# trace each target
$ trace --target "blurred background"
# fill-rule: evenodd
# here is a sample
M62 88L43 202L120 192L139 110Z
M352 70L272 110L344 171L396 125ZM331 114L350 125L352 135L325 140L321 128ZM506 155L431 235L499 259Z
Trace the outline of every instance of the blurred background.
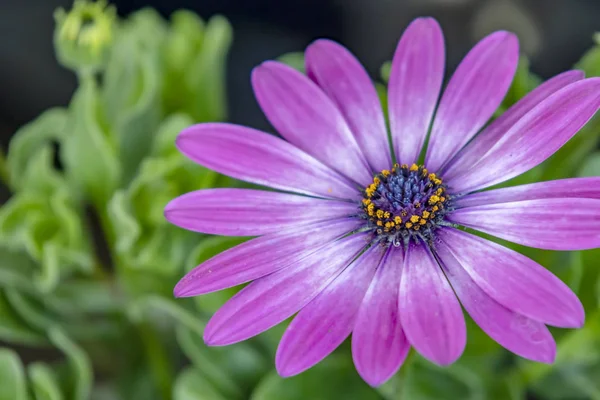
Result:
M117 13L110 46L100 41L101 61L91 63L62 37L57 48L55 9L73 7L70 0L0 0L0 205L0 400L50 399L139 400L167 399L184 400L313 400L330 399L419 400L452 399L573 400L600 399L600 252L596 250L558 254L510 245L552 270L580 296L589 316L584 330L553 330L560 351L556 366L536 364L509 354L469 322L469 344L463 358L450 368L439 368L412 354L398 375L376 390L365 385L353 369L348 342L320 365L296 378L283 380L274 373L273 356L285 324L247 342L222 349L206 348L200 336L207 320L237 289L191 299L173 301L172 287L189 268L246 239L209 237L182 231L165 223L162 213L165 203L179 194L205 187L244 185L187 162L174 150L173 139L181 129L197 121L223 120L272 131L256 103L250 85L250 70L260 62L287 54L297 67L303 50L313 39L325 37L337 40L353 51L368 69L385 101L385 76L381 65L390 60L401 33L416 16L433 16L440 22L446 38L447 74L451 73L470 48L485 35L499 29L514 31L519 37L523 59L500 113L544 80L576 65L590 75L600 75L600 50L593 34L600 31L600 0L187 0L111 0ZM538 168L508 184L577 176L600 176L600 122L597 116L570 144Z

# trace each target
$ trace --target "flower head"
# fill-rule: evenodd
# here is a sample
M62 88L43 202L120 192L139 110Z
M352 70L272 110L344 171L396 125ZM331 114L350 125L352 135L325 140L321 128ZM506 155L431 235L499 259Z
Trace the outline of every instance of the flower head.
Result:
M544 161L572 137L600 108L600 78L585 79L580 71L568 71L544 83L494 121L486 125L506 93L518 64L518 44L515 35L498 31L481 40L464 58L440 97L445 64L441 27L430 17L412 21L399 42L391 67L388 92L390 143L381 106L372 83L363 67L349 51L333 41L317 40L306 49L306 76L278 62L265 62L251 73L255 96L268 119L285 140L249 128L226 124L199 124L182 131L176 145L188 158L226 175L279 190L214 189L191 192L172 201L165 209L166 219L184 228L211 234L258 237L222 253L193 269L175 288L176 297L195 296L252 281L215 314L204 331L208 345L226 345L252 337L296 314L281 341L275 363L282 377L297 374L319 362L352 334L352 352L357 370L370 385L380 385L397 371L411 346L428 360L443 365L456 361L466 344L466 328L461 305L490 337L519 356L542 362L553 362L556 344L546 326L580 327L585 317L581 303L566 285L532 259L461 229L466 227L521 244L544 249L570 250L600 247L600 178L568 179L480 192L480 190L515 177Z
M114 7L108 6L106 0L99 0L95 2L84 0L75 0L72 9L68 12L62 9L58 9L55 14L56 26L54 37L54 41L59 61L65 66L74 70L88 69L93 70L100 68L106 60L108 51L113 42L113 33L116 16L116 11Z

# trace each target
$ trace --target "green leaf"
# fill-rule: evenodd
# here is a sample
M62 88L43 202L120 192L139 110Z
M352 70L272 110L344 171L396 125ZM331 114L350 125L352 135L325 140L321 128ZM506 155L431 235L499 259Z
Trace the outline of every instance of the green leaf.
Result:
M64 398L61 388L57 380L56 374L50 366L42 363L33 363L28 368L28 375L31 382L31 388L36 400L63 400Z
M139 32L130 28L121 32L112 52L103 80L102 99L106 117L113 139L117 145L122 169L123 179L126 183L132 178L139 164L143 158L150 150L152 143L155 127L159 124L162 112L160 101L161 86L160 77L160 68L158 54L158 46L148 47L143 45L138 38Z
M189 115L182 113L177 113L171 115L163 120L157 131L151 154L156 157L167 157L180 154L175 145L175 141L180 132L192 125L193 125L194 121Z
M87 76L82 79L79 87L75 93L69 109L69 120L61 148L61 158L64 162L69 179L82 191L87 199L100 208L108 201L114 191L118 186L121 179L121 168L117 153L117 145L110 140L110 134L100 116L100 98L97 85L93 77Z
M282 378L274 371L264 378L252 393L251 400L326 400L335 399L359 400L381 399L378 393L361 380L355 370L350 360L343 357L332 355L305 372L290 378Z
M0 290L0 339L12 343L14 343L34 346L44 344L46 341L44 337L39 334L17 315L7 300L3 290Z
M182 76L187 68L192 62L194 58L201 50L204 38L205 23L196 13L186 10L177 10L171 16L171 25L166 36L163 50L164 54L163 58L166 65L166 78L174 78ZM167 100L176 104L180 101L175 98ZM175 91L166 92L176 96Z
M485 399L485 391L480 376L474 371L458 364L454 364L448 367L439 367L417 356L413 362L402 368L406 368L405 375L400 389L402 394L400 397L404 399L417 400L428 400L461 399L468 400Z
M596 45L586 52L584 55L575 66L575 68L580 69L584 71L587 77L600 76L600 34L596 33L594 36L594 40Z
M55 288L61 276L77 270L87 273L91 272L93 265L93 256L81 216L81 211L77 209L68 191L61 188L53 193L43 196L35 192L25 191L13 196L0 210L0 238L4 246L14 251L23 251L40 264L41 269L34 273L34 282L40 290L48 292Z
M0 348L0 400L26 400L28 399L25 375L22 364L18 356L13 350Z
M306 73L305 68L305 61L303 52L289 52L291 53L286 53L278 57L277 60L297 70L302 73Z
M177 330L177 339L182 349L198 370L228 399L246 399L251 390L272 366L272 361L265 358L248 342L239 343L232 347L209 347L203 342L202 337L197 331L193 331L180 325Z
M208 382L200 372L192 368L188 368L180 373L175 383L173 391L173 400L225 400L229 398L224 397Z
M43 113L33 121L24 126L17 131L11 140L6 162L9 178L12 187L16 192L32 185L36 188L40 186L55 186L58 175L52 164L52 154L48 146L54 142L59 142L63 139L68 116L67 111L61 108L53 108ZM53 182L44 182L48 178ZM36 164L32 168L31 164Z
M212 121L225 120L227 113L226 105L225 66L228 52L232 42L233 31L231 26L225 17L216 15L209 20L205 28L202 48L190 65L184 78L186 85L190 88L192 96L190 100L191 107L188 111L196 121Z
M91 391L93 377L91 368L91 364L86 353L75 343L59 328L51 328L48 333L50 342L66 354L71 371L67 374L68 388L68 398L75 400L87 400Z

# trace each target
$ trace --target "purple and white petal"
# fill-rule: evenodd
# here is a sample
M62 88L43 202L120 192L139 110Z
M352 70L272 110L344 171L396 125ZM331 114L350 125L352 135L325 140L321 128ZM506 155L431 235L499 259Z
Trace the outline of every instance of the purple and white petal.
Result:
M361 302L384 253L380 247L374 246L368 250L349 266L293 319L283 336L279 345L276 356L276 367L279 374L284 377L292 376L304 371L319 362L339 346L350 334L355 325L356 318Z
M442 365L447 365L452 363L460 357L466 345L466 326L460 305L452 289L439 265L429 250L422 245L411 244L408 248L403 267L399 298L399 309L401 324L410 343L422 356L435 363Z
M543 323L513 312L493 299L480 288L443 242L438 242L436 246L436 253L441 262L447 277L463 306L476 323L493 339L508 350L522 357L540 362L553 363L556 353L556 344L550 332Z
M464 174L468 171L475 171L477 164L514 124L542 101L557 91L570 84L583 79L585 74L581 71L573 70L562 73L543 83L529 93L496 119L479 134L458 153L448 164L442 173L446 181L450 182L455 176Z
M392 164L384 116L379 98L372 82L364 68L352 53L340 44L330 40L321 39L316 41L307 48L305 54L305 59L307 75L329 96L339 109L346 120L354 136L373 172L378 172L384 169L389 169Z
M187 297L200 295L236 286L259 278L289 266L306 262L306 257L318 251L324 246L354 230L359 226L359 222L352 219L324 222L308 225L299 230L294 228L250 240L216 255L193 269L181 279L174 289L174 296L179 297Z
M178 226L188 230L210 234L233 236L256 236L278 232L289 227L302 225L313 222L336 219L356 215L358 207L356 203L314 198L285 193L246 189L217 188L201 190L185 194L171 201L165 208L165 216L168 221Z
M600 106L600 78L589 78L570 84L551 95L526 114L503 135L477 164L477 168L473 171L467 170L455 175L448 183L449 188L456 193L467 193L497 184L519 175L538 165L552 155L578 132L596 112Z
M519 51L518 40L515 35L504 31L498 31L484 38L470 51L457 68L443 94L433 124L425 164L429 170L438 171L477 133L492 116L501 103L512 81L518 62Z
M248 339L278 324L300 310L329 285L348 265L367 244L365 235L359 234L350 236L332 243L285 268L252 282L239 292L219 309L208 322L204 332L204 339L207 344L218 346L231 344Z
M289 66L278 62L268 61L255 68L252 73L252 83L255 95L266 117L280 134L292 144L361 185L366 186L372 179L372 174L363 154L342 114L330 98L313 82L307 77Z
M478 286L489 296L508 309L522 315L546 324L564 328L582 327L585 317L584 310L578 298L567 285L539 264L521 254L485 239L454 229L444 228L439 230L437 236Z
M401 326L400 321L398 300L403 262L403 252L401 248L390 247L387 254L378 268L360 307L352 335L352 353L355 366L361 377L372 386L379 386L396 373L407 356L410 346Z
M417 162L427 134L439 96L444 75L445 53L443 33L438 23L432 18L417 18L409 25L399 42L392 63L388 87L388 108L393 145L399 163L411 164Z
M476 206L455 210L448 216L451 221L512 242L535 248L555 250L580 250L596 248L600 247L600 200L583 198L543 198L539 199Z
M496 204L529 200L535 200L567 198L581 198L596 199L600 200L600 177L588 177L584 178L573 178L541 182L504 188L489 190L475 193L460 197L453 201L454 208L464 208L492 204Z
M223 123L204 123L187 128L178 136L176 143L179 150L192 161L231 177L277 189L318 196L348 199L356 198L357 192L355 186L348 180L320 162L289 143L272 135L242 126Z

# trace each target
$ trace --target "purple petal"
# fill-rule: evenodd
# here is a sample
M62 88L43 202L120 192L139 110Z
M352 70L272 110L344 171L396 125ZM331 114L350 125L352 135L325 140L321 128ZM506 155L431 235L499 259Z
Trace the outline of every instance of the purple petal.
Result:
M335 42L329 40L321 39L316 41L306 49L305 56L307 75L316 82L338 107L353 133L372 170L377 172L390 168L392 164L390 151L387 136L387 131L379 97L369 76L358 60L346 48Z
M424 357L435 363L442 365L450 364L459 358L463 351L466 344L466 326L460 305L451 287L438 264L429 250L420 245L409 245L402 272L399 300L399 308L401 323L410 344Z
M165 216L168 221L180 227L193 231L211 234L233 236L255 236L278 232L287 228L313 222L328 220L355 215L358 209L358 204L351 202L346 202L313 198L284 193L245 189L206 189L185 194L171 201L165 208Z
M411 164L416 162L419 156L426 137L440 92L444 74L445 54L443 33L438 23L432 18L417 18L409 25L399 42L393 59L388 88L388 108L394 148L399 163Z
M511 83L518 63L518 40L515 35L502 31L498 31L481 40L467 55L457 68L443 94L433 125L425 163L430 171L438 171L476 134L491 117L502 101Z
M584 320L584 310L577 296L559 279L543 267L532 260L516 252L485 239L454 229L444 229L439 230L437 236L447 247L452 254L478 286L489 296L508 309L525 316L546 324L561 327L582 327Z
M410 346L401 327L398 309L398 300L403 259L403 250L391 247L378 269L361 304L352 335L352 353L356 369L364 380L372 386L379 386L396 373L407 356Z
M573 70L560 74L549 80L543 83L516 103L500 116L496 119L459 152L450 162L443 173L445 180L450 182L454 176L463 174L467 171L473 171L476 166L478 161L487 153L518 120L531 110L547 97L566 86L584 78L584 73L581 71Z
M238 179L278 189L319 196L342 198L355 198L359 192L348 180L291 144L274 136L250 128L224 123L204 123L187 128L178 137L176 143L180 151L193 161L221 173Z
M502 137L481 159L473 172L466 170L460 174L456 174L448 184L455 193L466 193L481 189L507 180L529 170L544 161L566 143L575 133L581 129L594 114L600 106L600 78L589 78L571 84L551 95L530 111L508 130Z
M453 203L454 207L459 208L473 207L482 205L515 202L527 200L540 200L554 198L579 198L600 199L600 177L590 177L586 178L574 178L549 181L491 190L470 194L456 199Z
M556 345L551 334L544 324L511 311L487 295L473 280L442 241L436 244L436 254L441 261L448 279L465 309L477 324L493 339L507 349L520 356L539 362L552 363L556 353Z
M183 277L174 289L174 296L179 297L195 296L220 290L239 285L264 276L283 268L300 263L309 255L317 251L322 247L356 229L358 225L356 220L351 219L324 222L306 226L301 229L292 228L278 233L264 236L250 240L217 255L196 267Z
M268 61L255 68L252 73L252 83L255 95L265 115L278 132L289 142L363 186L368 185L372 179L372 174L364 157L342 114L329 97L311 80L296 70L279 62Z
M582 250L600 247L600 200L581 198L542 198L542 199L518 201L507 203L483 205L459 209L452 212L450 216L451 221L489 234L512 242L535 248L555 250Z
M352 331L361 302L368 288L374 273L383 255L383 251L379 246L374 246L366 252L356 261L349 266L326 288L298 314L290 324L282 338L277 351L276 360L276 367L279 374L284 377L295 375L313 366L327 356L345 340Z
M204 339L208 345L227 345L248 339L270 328L288 318L301 309L328 286L345 268L367 243L365 235L360 234L351 236L332 243L289 266L253 282L238 293L214 314L205 328Z

